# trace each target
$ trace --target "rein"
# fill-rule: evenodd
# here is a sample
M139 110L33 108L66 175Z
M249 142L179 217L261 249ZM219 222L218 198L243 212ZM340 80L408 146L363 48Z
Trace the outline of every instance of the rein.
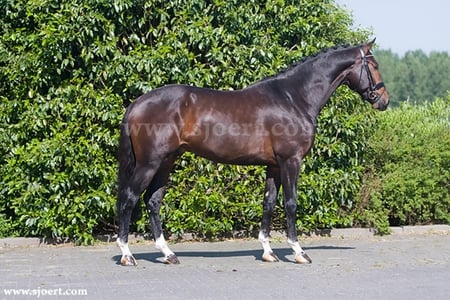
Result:
M384 94L385 90L380 94L377 93L377 89L378 90L385 86L384 82L382 81L376 84L374 84L373 78L370 71L367 59L367 57L373 57L373 55L365 55L363 49L359 48L361 55L362 65L360 75L360 83L362 76L363 68L365 69L368 77L369 83L369 89L368 98L367 100L372 104L374 104L378 102Z

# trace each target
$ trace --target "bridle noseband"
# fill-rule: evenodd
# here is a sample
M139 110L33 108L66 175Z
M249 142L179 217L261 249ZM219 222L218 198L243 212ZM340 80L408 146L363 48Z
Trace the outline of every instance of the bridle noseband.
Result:
M368 96L367 100L372 104L374 104L378 102L384 94L385 90L380 94L377 93L378 90L385 86L384 82L382 81L376 84L374 84L373 78L368 65L367 57L373 57L373 55L365 55L363 49L359 48L361 55L362 64L361 69L359 82L360 81L361 83L363 68L365 69L368 77L369 83L369 89Z

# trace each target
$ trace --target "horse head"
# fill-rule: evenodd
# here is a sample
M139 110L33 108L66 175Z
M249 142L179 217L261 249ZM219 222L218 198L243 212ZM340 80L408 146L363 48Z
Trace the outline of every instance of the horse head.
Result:
M361 45L357 54L357 60L350 70L344 81L351 89L359 93L363 99L371 103L373 108L385 111L389 103L389 96L379 70L378 68L378 64L373 55L371 49L375 42L375 38L371 42Z

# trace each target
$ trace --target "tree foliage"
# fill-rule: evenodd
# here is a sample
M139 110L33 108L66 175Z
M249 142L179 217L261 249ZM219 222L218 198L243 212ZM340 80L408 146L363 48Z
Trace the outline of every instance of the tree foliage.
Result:
M388 87L393 106L398 106L404 101L409 101L418 104L432 101L437 97L445 97L450 88L450 55L446 52L432 52L428 55L421 50L410 51L406 52L404 56L401 57L389 50L376 50L375 54L380 65L380 69L383 75L383 79Z
M155 0L151 1L133 0L1 0L0 11L0 177L0 224L6 224L0 233L60 237L73 237L80 241L89 241L95 232L114 229L117 166L115 156L120 122L125 106L142 93L165 84L180 83L223 89L238 89L264 77L272 75L303 57L329 46L367 41L365 33L350 31L351 19L347 13L334 5L333 1L296 0L243 1ZM348 213L357 197L362 169L362 156L373 119L368 107L360 104L359 97L346 89L341 89L320 117L319 134L311 157L306 161L300 185L299 200L304 209L299 211L300 220L298 225L305 229L351 224L353 218ZM171 233L190 231L205 235L223 234L232 230L253 229L260 221L264 178L263 169L217 165L187 154L176 165L162 212L166 228ZM275 225L284 223L281 211ZM138 229L143 229L144 219L140 219Z

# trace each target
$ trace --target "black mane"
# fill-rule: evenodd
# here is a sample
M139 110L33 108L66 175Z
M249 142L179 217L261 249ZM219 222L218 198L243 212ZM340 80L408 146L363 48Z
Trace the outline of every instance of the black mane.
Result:
M331 51L335 51L339 50L346 49L353 47L353 46L346 44L345 45L341 45L329 47L330 48L325 48L308 56L302 58L298 61L291 64L291 65L275 74L264 78L258 82L261 82L272 79L282 76L290 71L311 60L312 59L327 53Z
M299 61L292 64L291 66L281 72L285 72L290 70L296 67L313 58L317 57L321 55L329 52L338 50L345 49L352 47L353 46L347 45L341 45L339 46L334 46L327 48L323 49L320 51L312 54L308 56L304 57Z

